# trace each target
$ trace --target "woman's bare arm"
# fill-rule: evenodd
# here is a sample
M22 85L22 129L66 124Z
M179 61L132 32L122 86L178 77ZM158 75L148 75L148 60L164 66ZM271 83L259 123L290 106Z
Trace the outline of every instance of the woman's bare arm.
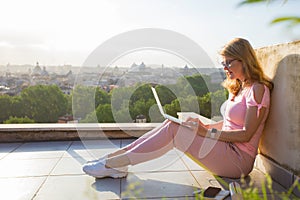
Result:
M257 116L257 111L258 107L256 106L249 106L251 107L247 108L245 122L244 127L245 128L240 130L224 131L220 131L220 129L219 129L216 140L217 139L221 141L236 142L248 142L256 131L264 117L266 111L266 107L262 107L259 113L259 116ZM262 100L264 93L264 86L260 84L256 84L253 88L254 96L255 99L258 104L260 104ZM204 137L206 137L207 133L208 133L208 129L206 126L202 126L200 122L197 130L198 134Z

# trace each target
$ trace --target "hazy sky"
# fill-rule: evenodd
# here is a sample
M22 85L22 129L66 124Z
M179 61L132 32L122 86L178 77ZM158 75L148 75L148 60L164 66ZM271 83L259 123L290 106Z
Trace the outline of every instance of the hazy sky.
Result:
M43 66L71 64L77 66L81 66L92 51L104 42L119 34L136 29L145 28L160 28L177 32L186 36L200 45L208 54L213 61L217 63L217 52L226 42L235 37L243 37L249 40L255 48L293 41L300 38L300 26L288 30L284 24L270 26L269 22L275 17L286 15L299 15L300 5L300 0L289 0L284 6L280 0L276 3L236 7L241 0L41 0L0 0L0 65L13 64L34 64L38 61ZM162 56L158 59L147 57L130 55L127 59L122 59L118 64L128 65L135 61L138 65L143 60L146 64L163 62L167 65L183 64L176 59L170 59L170 56Z

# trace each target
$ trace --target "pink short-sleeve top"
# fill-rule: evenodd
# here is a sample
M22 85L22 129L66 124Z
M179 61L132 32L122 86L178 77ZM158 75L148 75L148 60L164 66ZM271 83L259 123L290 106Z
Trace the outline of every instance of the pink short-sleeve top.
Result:
M257 106L257 116L263 106L267 109L263 118L259 126L249 142L238 143L238 142L234 143L239 149L249 154L250 156L255 157L257 153L259 142L265 123L266 119L268 115L270 103L270 93L269 88L264 85L264 94L261 103L257 103L254 97L253 86L243 89L234 99L232 94L230 94L226 104L225 110L224 119L222 130L226 131L227 130L245 129L244 123L245 123L246 112L247 108L253 106Z

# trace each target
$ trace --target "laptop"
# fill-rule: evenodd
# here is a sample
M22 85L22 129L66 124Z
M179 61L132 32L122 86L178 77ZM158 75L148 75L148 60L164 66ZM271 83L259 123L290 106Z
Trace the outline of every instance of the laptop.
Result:
M179 119L165 113L162 106L157 93L154 87L151 87L152 91L154 96L160 112L165 119L168 119L176 123L181 124L183 123L183 121Z

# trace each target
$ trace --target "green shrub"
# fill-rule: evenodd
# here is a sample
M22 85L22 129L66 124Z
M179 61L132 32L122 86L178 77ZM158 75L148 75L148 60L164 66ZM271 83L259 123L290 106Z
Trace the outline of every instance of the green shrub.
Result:
M4 121L4 124L16 124L31 123L35 123L35 121L27 117L14 117L10 116L9 119Z

